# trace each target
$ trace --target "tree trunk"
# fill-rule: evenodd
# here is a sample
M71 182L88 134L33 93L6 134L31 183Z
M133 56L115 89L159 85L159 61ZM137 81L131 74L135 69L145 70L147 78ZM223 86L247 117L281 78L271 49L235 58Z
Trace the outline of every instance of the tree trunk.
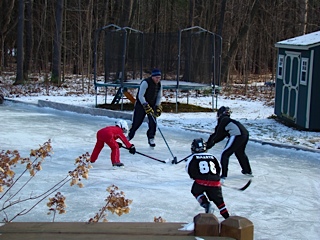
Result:
M64 0L58 0L56 5L55 14L56 18L55 19L55 31L53 45L53 57L52 74L51 81L56 84L60 85L61 81L61 49L62 29L63 9L64 4Z
M221 84L221 59L222 51L221 53L222 47L222 36L224 21L226 9L226 1L228 0L223 0L221 4L220 15L218 30L217 34L220 35L215 37L215 45L214 68L214 74L212 83L214 86L216 85L220 86Z
M92 76L92 55L92 33L93 13L93 0L90 0L87 15L88 29L88 35L87 39L88 43L88 54L87 73L87 78L89 79L87 93L90 93L91 82Z
M24 49L23 43L23 39L24 33L23 35L24 29L24 0L19 0L19 13L18 22L17 41L17 72L16 79L14 83L14 85L23 84L24 82L23 69Z
M194 10L195 5L195 1L194 3L195 0L189 0L189 27L195 26L194 25L194 14L195 8Z
M30 66L30 62L32 58L33 46L33 0L30 0L26 2L26 45L25 49L24 68L24 79L25 81L28 80L28 75Z
M9 44L5 44L6 34L7 36L9 26L11 21L12 16L12 12L14 7L15 0L10 0L6 1L2 1L1 5L0 14L2 17L1 16L0 41L0 74L2 73L2 69L4 68L5 61L4 61L7 50L5 47L5 46ZM10 50L13 50L11 49L15 47L10 45L9 45Z
M301 30L302 34L306 34L307 30L308 10L308 0L300 0L301 2Z

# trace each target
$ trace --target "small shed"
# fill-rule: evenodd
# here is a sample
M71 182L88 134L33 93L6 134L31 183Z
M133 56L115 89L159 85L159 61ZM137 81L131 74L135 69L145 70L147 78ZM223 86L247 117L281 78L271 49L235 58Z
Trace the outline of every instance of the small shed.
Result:
M286 124L295 126L300 129L316 131L320 130L320 47L320 31L311 33L278 42L274 45L278 50L277 72L276 79L275 106L275 113L279 119L283 120Z

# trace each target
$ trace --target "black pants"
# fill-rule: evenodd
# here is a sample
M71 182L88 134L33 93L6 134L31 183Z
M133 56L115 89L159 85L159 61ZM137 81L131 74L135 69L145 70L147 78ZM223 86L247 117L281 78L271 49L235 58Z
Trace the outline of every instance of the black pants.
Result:
M134 110L133 115L132 125L129 131L128 137L130 141L133 137L134 137L136 132L139 128L143 122L144 118L145 118L146 114L146 113L141 103L140 102L136 102ZM148 138L149 139L154 138L156 133L156 118L150 115L147 115L148 117L148 130L146 134Z
M224 218L228 218L229 214L224 202L222 191L221 187L218 187L204 186L194 182L191 189L191 192L201 205L208 202L208 199L213 202L217 207L219 209L220 213Z
M229 160L230 156L234 153L243 171L247 173L252 173L250 165L249 160L245 152L245 149L249 139L249 137L245 135L240 135L242 136L231 136L228 140L224 149L221 156L222 177L227 177Z

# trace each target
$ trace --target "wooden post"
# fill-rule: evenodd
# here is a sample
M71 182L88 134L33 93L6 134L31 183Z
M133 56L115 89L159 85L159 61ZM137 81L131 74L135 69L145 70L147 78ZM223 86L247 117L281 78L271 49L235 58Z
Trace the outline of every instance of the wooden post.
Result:
M217 217L212 214L208 214L202 213L194 217L194 225L195 223L194 230L194 235L197 236L219 236L219 222L217 218Z
M236 239L237 240L253 240L254 238L254 228L253 223L249 220L243 217L237 216L231 216L225 220L221 222L221 229L220 236L223 237L231 237Z

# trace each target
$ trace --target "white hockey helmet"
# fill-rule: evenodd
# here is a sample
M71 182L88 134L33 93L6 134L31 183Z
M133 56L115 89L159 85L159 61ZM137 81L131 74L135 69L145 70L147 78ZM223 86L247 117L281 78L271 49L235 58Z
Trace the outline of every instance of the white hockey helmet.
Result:
M117 120L115 123L115 125L121 128L123 132L123 133L127 133L129 129L128 130L128 125L126 121L124 120Z

